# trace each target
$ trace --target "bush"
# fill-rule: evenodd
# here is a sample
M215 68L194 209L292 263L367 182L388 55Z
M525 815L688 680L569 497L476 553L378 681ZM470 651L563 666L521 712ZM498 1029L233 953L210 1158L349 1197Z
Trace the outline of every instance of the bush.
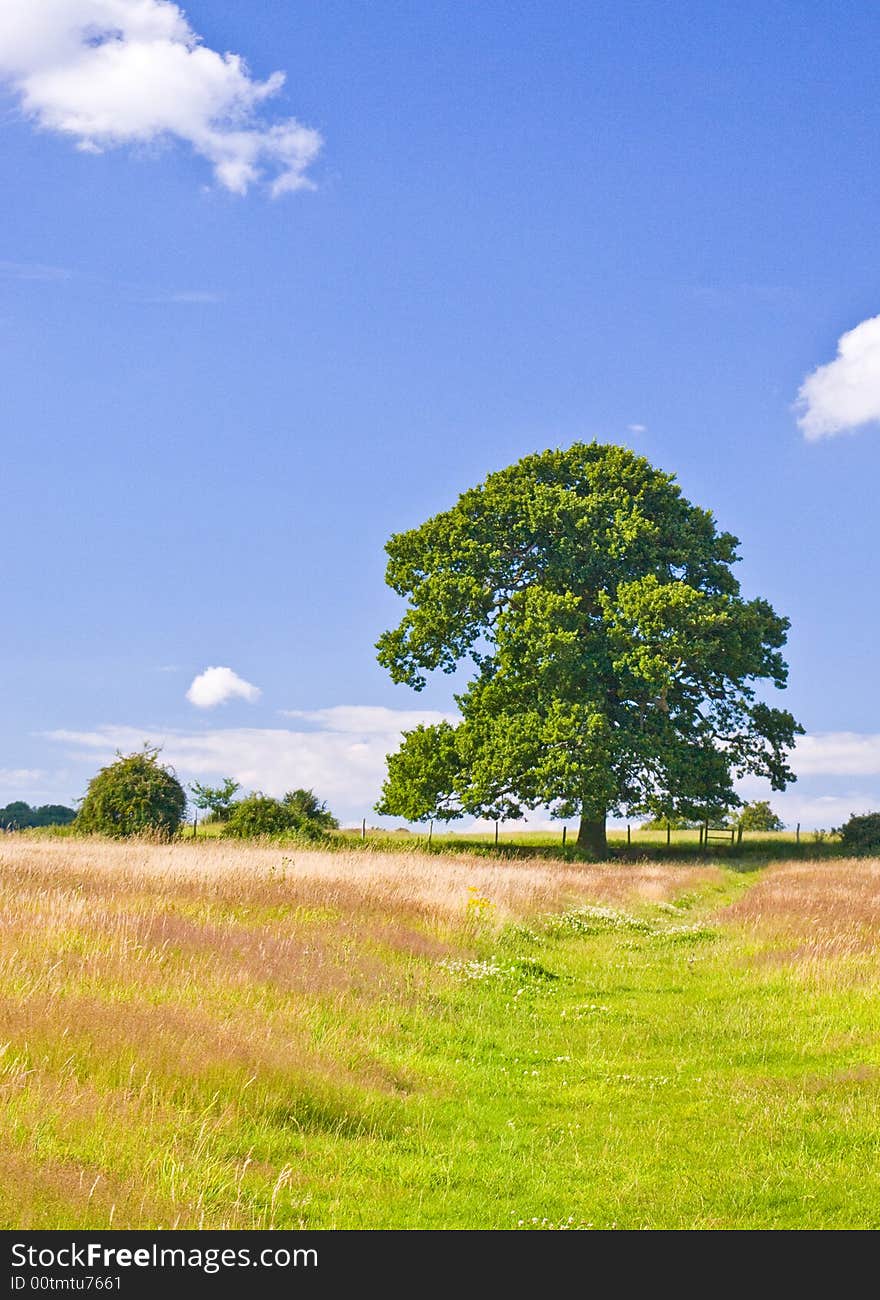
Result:
M102 769L91 781L74 824L77 831L123 837L148 833L170 835L177 831L183 819L186 806L186 793L173 772L158 762L159 750L145 746L143 751L126 756L119 755L114 763Z
M853 814L843 826L833 831L841 837L842 843L846 850L854 854L880 852L880 811L861 815Z
M328 809L325 801L319 801L313 790L297 789L286 793L282 801L285 806L294 812L301 822L306 822L318 828L325 830L339 829L339 822Z
M258 792L236 802L230 812L222 833L225 837L248 838L264 835L280 835L294 829L295 823L292 815L279 800Z
M315 842L325 839L328 831L337 827L338 823L323 803L319 802L311 791L289 791L281 801L258 791L233 804L223 832L223 836L235 838L251 838L263 836L294 838Z

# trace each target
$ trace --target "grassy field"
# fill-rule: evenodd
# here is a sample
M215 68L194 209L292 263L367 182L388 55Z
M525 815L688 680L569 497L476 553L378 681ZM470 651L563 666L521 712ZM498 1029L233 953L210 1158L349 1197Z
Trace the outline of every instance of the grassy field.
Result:
M1 1227L731 1228L880 1227L880 863L864 860L800 861L747 871L728 863L620 863L604 866L412 853L287 851L206 840L165 846L13 837L0 844Z

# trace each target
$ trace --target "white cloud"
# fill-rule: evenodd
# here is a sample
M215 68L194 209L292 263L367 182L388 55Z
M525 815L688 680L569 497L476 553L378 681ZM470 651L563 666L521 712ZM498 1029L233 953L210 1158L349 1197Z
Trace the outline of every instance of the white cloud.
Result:
M186 698L198 708L207 709L215 707L231 699L240 698L250 702L255 702L261 697L261 689L241 678L229 667L217 666L208 668L194 679L186 694Z
M737 783L738 792L745 800L766 799L791 830L800 822L802 829L839 826L852 814L880 810L880 733L827 732L810 734L798 738L789 761L799 780L783 792L773 792L766 781L751 776Z
M796 785L782 794L765 791L757 797L768 798L774 811L781 817L787 829L792 830L799 824L803 830L822 828L829 830L846 822L851 814L859 815L868 812L880 810L880 794L871 791L857 790L841 794L825 795L804 793Z
M628 425L627 426L627 430L632 433L637 434L641 434L647 432L647 426L640 423L633 423Z
M880 734L843 732L814 733L798 738L792 760L792 766L799 776L804 777L815 774L841 776L880 776Z
M294 714L315 729L279 728L228 728L195 733L108 725L88 732L54 731L48 737L71 747L70 757L81 760L87 755L92 765L112 760L116 752L135 752L145 743L162 747L162 761L171 765L184 780L231 776L246 789L259 789L276 797L296 787L313 788L341 818L360 818L377 801L385 773L385 756L399 747L402 732L422 722L434 722L455 716L434 711L421 712L356 706L340 707Z
M318 728L334 733L357 733L365 736L382 735L399 738L401 732L415 728L420 724L431 724L443 721L457 721L457 715L437 711L423 710L398 710L385 707L342 705L314 711L282 710L282 716L314 723Z
M796 405L801 412L798 423L808 440L816 440L856 429L869 423L880 422L880 315L861 323L840 338L836 359L819 367L808 376L800 388Z
M321 135L290 117L273 123L261 116L266 102L283 88L284 74L276 71L263 82L253 79L241 55L217 52L201 43L182 10L169 0L2 0L0 7L0 75L17 93L23 110L38 126L73 137L81 150L95 152L127 144L150 144L172 138L183 140L212 164L217 180L229 190L243 195L254 182L264 181L273 196L313 186L305 172L321 148Z

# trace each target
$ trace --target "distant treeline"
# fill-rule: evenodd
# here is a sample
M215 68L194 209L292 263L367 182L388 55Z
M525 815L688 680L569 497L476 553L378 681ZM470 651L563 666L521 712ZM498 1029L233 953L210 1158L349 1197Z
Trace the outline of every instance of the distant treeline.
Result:
M33 807L22 801L15 801L0 809L0 829L22 829L53 825L66 825L71 823L76 815L75 810L62 805L48 805Z

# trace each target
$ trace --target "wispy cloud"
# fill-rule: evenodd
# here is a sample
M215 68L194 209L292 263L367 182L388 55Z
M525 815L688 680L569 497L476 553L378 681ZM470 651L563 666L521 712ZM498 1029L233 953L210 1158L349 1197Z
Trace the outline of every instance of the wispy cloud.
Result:
M862 322L839 339L836 359L813 371L804 381L799 391L796 407L801 413L797 421L807 439L813 441L851 431L880 420L880 315Z
M162 746L162 756L184 779L203 779L231 776L247 789L259 789L276 796L296 787L313 788L343 818L360 818L377 800L384 777L386 755L399 747L403 730L455 716L435 711L396 710L361 706L340 706L328 709L293 713L304 725L290 728L222 728L199 732L108 725L89 731L60 730L49 733L49 738L66 746L68 757L94 765L112 760L117 751L133 752L146 743Z
M11 790L17 794L44 781L47 773L40 769L14 768L0 768L0 805L4 805L3 792Z
M8 768L0 768L0 807L17 800L22 800L32 805L52 803L73 806L85 784L80 773L65 768L51 770L36 768Z
M266 117L266 104L282 90L286 75L275 71L264 81L254 79L241 55L209 49L192 29L181 7L169 0L4 0L0 8L0 75L17 93L23 112L40 127L71 137L82 151L97 152L124 145L141 145L177 138L210 162L220 185L242 195L255 183L263 183L273 196L314 186L306 172L322 146L320 134L289 117L273 121Z
M59 283L68 281L73 278L73 272L67 269L38 263L8 261L0 260L0 277L26 281L50 283Z
M174 290L163 293L154 293L142 299L143 302L151 304L211 305L217 304L224 301L224 295L214 291L202 290Z
M0 279L58 285L76 281L78 285L121 293L132 301L148 304L195 305L214 305L226 301L226 294L214 290L193 288L177 289L159 289L129 282L112 280L86 272L75 272L69 269L38 263L0 260Z
M317 729L335 733L395 737L399 738L401 732L412 729L421 724L430 724L445 720L454 721L456 715L440 711L420 710L400 710L384 707L349 705L341 705L313 711L291 710L281 710L282 716L312 724Z
M640 423L634 423L627 425L627 430L634 434L641 434L647 432L647 425Z
M208 668L194 679L186 694L186 698L195 706L202 709L210 709L236 698L242 699L248 702L256 702L261 696L260 688L245 680L228 667L217 666Z

